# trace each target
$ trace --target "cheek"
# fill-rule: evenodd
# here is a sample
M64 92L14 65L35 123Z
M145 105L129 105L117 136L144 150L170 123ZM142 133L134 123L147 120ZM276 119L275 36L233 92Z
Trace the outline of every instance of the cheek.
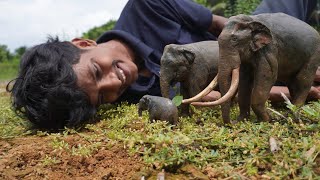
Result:
M130 70L133 76L133 79L135 82L138 78L138 68L136 64L132 62L130 62L129 65Z
M114 94L110 94L110 92L107 98L105 98L105 102L110 103L114 102L118 99L118 95Z

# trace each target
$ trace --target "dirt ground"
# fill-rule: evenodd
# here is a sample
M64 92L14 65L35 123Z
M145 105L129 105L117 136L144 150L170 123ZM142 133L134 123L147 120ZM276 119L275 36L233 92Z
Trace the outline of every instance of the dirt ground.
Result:
M105 180L110 179L140 179L144 176L147 179L157 179L157 177L160 172L146 166L138 155L130 156L126 150L119 145L113 145L109 147L102 147L97 151L92 153L89 157L79 156L72 156L63 150L55 149L51 146L52 141L52 137L48 137L28 136L30 137L25 137L6 140L0 140L0 179L59 179L63 180L72 179L93 179L101 179ZM206 179L208 178L194 167L190 167L187 171L174 174L166 173L165 175L166 179ZM83 139L79 138L75 135L69 135L63 140L69 144L75 144L82 143ZM56 162L48 164L44 161L50 157L56 157Z
M110 142L104 137L99 136L97 140L92 132L81 132L85 135L80 137L78 133L65 135L61 134L57 136L50 134L49 136L45 135L25 135L21 137L10 138L4 139L0 136L0 180L30 179L39 180L47 179L54 180L58 179L63 180L76 179L82 180L134 179L140 180L144 179L149 180L157 179L158 174L161 174L160 170L156 170L145 163L140 155L130 155L127 149L123 148L123 143L117 142ZM254 176L239 176L244 174L244 169L234 169L233 174L238 176L223 176L221 169L215 169L209 165L201 170L194 166L186 164L174 172L165 172L165 180L178 179L178 180L191 179L215 179L219 178L234 179L237 177L244 177L240 179L272 179L267 176L260 175ZM82 145L90 144L90 140L86 139L86 135L94 139L94 141L91 140L91 145L101 141L102 145L95 149L87 155L74 155L71 147L79 147L79 144ZM320 161L320 157L317 153L317 157L314 161L315 166L313 168L315 174L320 175ZM69 148L67 151L61 143L59 146L54 146L54 138L58 138L62 142L67 143ZM4 89L0 81L0 95Z
M130 157L120 146L115 146L108 149L103 148L95 153L90 157L72 156L62 151L54 150L50 145L50 138L42 137L28 137L24 138L19 138L10 140L0 141L0 179L132 179L139 174L135 174L141 170L144 166L139 157ZM46 156L55 157L60 157L56 159L62 159L61 161L47 165L43 163ZM76 137L70 136L65 141L69 143L75 143L78 141Z
M159 170L155 170L144 163L142 159L139 155L130 155L124 147L119 143L103 143L104 145L96 150L91 152L89 156L82 156L72 155L64 149L54 148L52 144L54 136L33 136L29 135L23 137L4 139L0 137L0 180L29 179L41 180L46 179L54 180L57 179L61 180L76 179L90 180L99 179L105 180L112 179L140 179L143 177L146 179L157 179L158 174L163 174ZM174 174L165 171L165 179L208 179L208 176L204 175L200 170L188 164L185 168ZM79 144L87 144L86 140L75 134L64 136L63 141L67 143L71 147L75 147ZM0 82L0 93L10 94L5 93L5 86L8 82Z

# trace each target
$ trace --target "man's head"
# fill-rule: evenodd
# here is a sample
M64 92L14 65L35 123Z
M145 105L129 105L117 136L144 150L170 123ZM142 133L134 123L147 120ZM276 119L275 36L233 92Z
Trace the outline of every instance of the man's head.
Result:
M97 106L104 103L114 102L124 91L129 86L136 81L138 74L138 69L135 63L135 55L131 48L125 43L119 40L110 40L104 43L96 44L94 41L81 39L75 39L71 42L80 49L84 51L81 55L79 63L75 64L73 68L78 78L78 84L89 96L91 104Z
M32 123L41 128L55 130L63 128L65 126L70 127L78 125L91 118L96 113L96 107L102 103L106 103L115 101L129 85L133 83L137 77L137 67L134 63L134 55L130 48L120 41L112 40L106 43L97 45L94 41L79 39L75 39L71 42L61 42L57 39L50 38L47 43L38 45L28 50L23 56L21 60L19 73L11 91L13 99L13 106L17 112L26 116Z

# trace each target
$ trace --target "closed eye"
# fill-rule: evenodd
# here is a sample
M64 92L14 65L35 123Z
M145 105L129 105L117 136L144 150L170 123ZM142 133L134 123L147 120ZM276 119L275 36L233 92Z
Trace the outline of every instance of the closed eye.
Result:
M95 76L97 80L100 80L102 75L101 69L99 65L97 63L93 63L94 71Z

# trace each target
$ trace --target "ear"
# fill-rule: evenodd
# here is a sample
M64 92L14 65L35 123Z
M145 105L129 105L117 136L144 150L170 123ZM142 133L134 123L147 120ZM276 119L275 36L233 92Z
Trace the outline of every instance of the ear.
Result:
M252 22L248 24L250 25L249 26L252 31L252 41L250 42L250 46L253 51L256 51L271 43L272 39L272 36L270 31L266 26L259 22Z
M79 48L84 48L88 47L97 46L97 43L94 41L89 39L75 38L70 42Z
M185 49L181 49L183 50L180 50L180 52L186 59L189 64L192 64L193 63L195 58L195 54L189 50Z

